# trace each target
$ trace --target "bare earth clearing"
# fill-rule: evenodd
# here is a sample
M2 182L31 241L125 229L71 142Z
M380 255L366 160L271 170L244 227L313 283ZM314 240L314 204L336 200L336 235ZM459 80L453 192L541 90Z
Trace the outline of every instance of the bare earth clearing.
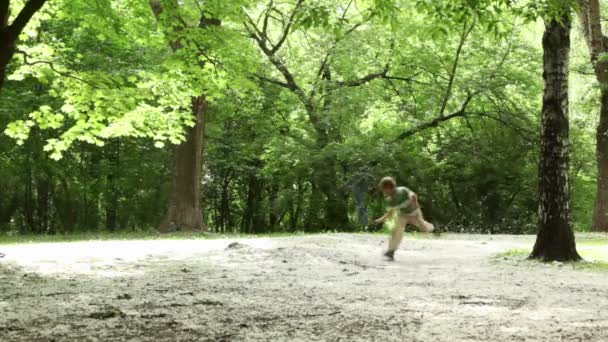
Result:
M6 257L0 260L0 341L367 341L608 341L608 274L530 263L498 263L491 256L511 248L530 248L533 237L452 235L438 239L406 239L394 262L382 261L381 254L386 239L382 236L337 234L299 237L219 240L110 241L0 246Z

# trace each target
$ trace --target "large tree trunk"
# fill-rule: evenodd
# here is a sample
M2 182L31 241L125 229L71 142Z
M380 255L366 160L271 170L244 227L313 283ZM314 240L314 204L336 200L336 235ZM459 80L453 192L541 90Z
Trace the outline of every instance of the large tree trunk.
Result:
M206 113L208 108L207 97L203 94L192 98L192 112L196 119L194 127L187 128L186 141L176 147L174 156L171 193L169 197L168 212L158 228L162 232L178 230L205 230L200 203L200 180L201 175L204 125L206 121ZM199 28L221 25L221 20L213 18L207 18L202 14L199 24ZM155 16L158 20L163 10L163 3L159 0L150 0L150 5ZM182 43L178 40L169 42L172 50L176 51L182 48ZM183 22L173 26L173 30L180 31L184 29ZM172 1L164 4L170 7L179 6L179 1ZM200 66L204 68L204 62L200 62Z
M560 261L579 260L580 258L576 250L574 235L570 225L569 188L568 177L569 155L568 81L569 73L570 25L569 18L563 16L561 24L554 20L546 23L545 32L543 37L544 61L544 71L543 76L545 83L541 122L541 151L539 167L539 185L538 233L536 242L530 258L548 261Z
M195 126L186 128L186 140L176 147L173 162L172 183L169 197L168 212L158 228L162 232L166 232L180 230L184 231L205 230L206 228L203 222L200 204L200 188L202 159L203 137L205 118L208 107L207 100L203 95L192 99L192 111L196 119Z

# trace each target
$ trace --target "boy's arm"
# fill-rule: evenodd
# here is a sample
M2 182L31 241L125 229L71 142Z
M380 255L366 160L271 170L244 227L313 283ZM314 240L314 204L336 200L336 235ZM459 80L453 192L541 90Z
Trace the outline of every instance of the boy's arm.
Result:
M392 216L394 212L397 209L393 208L390 208L383 216L373 221L373 223L382 223L391 216Z

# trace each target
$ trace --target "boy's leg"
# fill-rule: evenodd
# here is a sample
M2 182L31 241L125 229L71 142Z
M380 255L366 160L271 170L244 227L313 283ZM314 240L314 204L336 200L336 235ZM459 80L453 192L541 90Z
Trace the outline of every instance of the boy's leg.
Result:
M433 224L429 222L424 219L422 211L418 208L412 215L411 223L415 225L419 230L420 231L429 233L434 231L435 228Z
M394 254L396 250L399 246L402 240L405 227L408 221L406 217L402 215L398 215L397 222L392 231L391 236L389 240L388 249L385 256L392 260L394 258Z

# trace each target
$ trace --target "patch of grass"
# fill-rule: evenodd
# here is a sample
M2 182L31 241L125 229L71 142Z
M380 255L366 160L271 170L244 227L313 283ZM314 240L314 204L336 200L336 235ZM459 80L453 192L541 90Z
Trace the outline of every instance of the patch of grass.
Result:
M603 245L608 246L608 237L600 236L578 237L577 235L576 243L577 241L577 246L592 246Z
M532 250L524 249L511 249L504 252L496 254L495 257L498 258L526 258L530 255L531 251Z
M577 243L577 249L579 253L584 260L580 262L570 262L562 263L558 262L550 263L545 263L548 265L553 265L556 267L562 267L567 266L573 269L599 271L604 272L608 272L608 241L604 238L598 238L600 239L584 240ZM511 249L495 255L495 259L502 259L512 261L527 261L527 257L531 254L531 249ZM530 263L534 263L536 261L529 261ZM604 243L600 243L603 239Z

